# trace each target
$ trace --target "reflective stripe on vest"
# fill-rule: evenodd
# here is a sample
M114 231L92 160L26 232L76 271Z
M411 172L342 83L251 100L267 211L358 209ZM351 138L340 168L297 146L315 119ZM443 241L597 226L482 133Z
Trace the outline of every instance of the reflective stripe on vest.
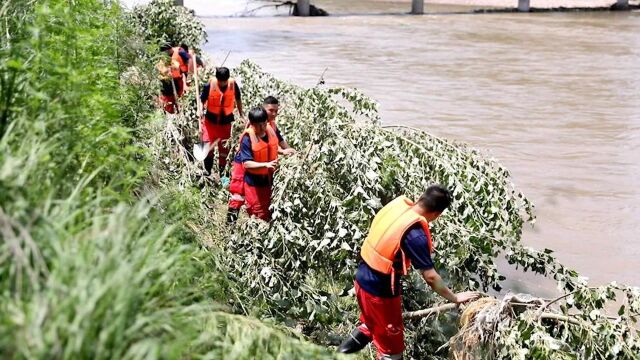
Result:
M207 100L207 112L217 115L221 115L226 116L232 114L235 106L235 84L233 79L229 79L224 93L221 92L217 80L211 79L209 83L209 92Z
M182 58L179 54L179 51L183 49L179 47L176 47L171 49L172 53L171 55L172 65L171 70L173 79L174 78L180 78L182 75L182 73L186 73L188 70L188 65L184 62ZM179 68L175 68L174 64L174 60L177 64Z
M392 201L380 210L376 215L371 225L369 233L362 246L361 253L362 259L373 269L384 274L392 274L392 287L394 286L395 270L393 266L398 251L402 252L403 268L403 275L406 275L406 271L410 265L410 260L405 258L404 253L401 249L401 240L407 230L416 223L420 223L422 227L427 235L427 244L429 252L432 253L432 248L431 237L427 220L412 209L414 203L404 196L400 196Z
M277 159L278 155L278 140L275 131L269 126L267 126L266 131L268 138L268 142L266 142L256 136L254 128L250 127L244 131L240 138L240 143L242 142L242 138L246 135L250 137L253 156L253 161L258 162L269 162ZM269 175L274 171L270 169L264 168L259 168L245 169L248 173L259 175Z

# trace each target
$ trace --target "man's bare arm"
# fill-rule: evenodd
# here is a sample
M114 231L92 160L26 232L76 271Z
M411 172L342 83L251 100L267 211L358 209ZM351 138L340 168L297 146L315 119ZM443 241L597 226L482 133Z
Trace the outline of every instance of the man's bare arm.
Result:
M477 292L463 292L455 294L448 288L438 273L433 268L428 270L423 271L422 275L427 284L437 293L449 301L455 303L463 303L478 298L480 294Z

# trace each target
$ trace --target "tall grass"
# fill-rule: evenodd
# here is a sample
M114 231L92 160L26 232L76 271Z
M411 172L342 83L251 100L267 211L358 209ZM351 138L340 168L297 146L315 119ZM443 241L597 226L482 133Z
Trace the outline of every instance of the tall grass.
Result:
M92 0L49 0L37 1L9 0L0 5L0 86L0 346L0 357L20 359L127 359L194 358L227 359L331 357L327 351L256 320L227 313L224 306L228 277L217 268L217 253L203 249L190 231L184 231L182 207L159 205L153 194L140 200L133 195L148 172L145 154L134 135L140 135L135 127L154 117L150 101L154 94L141 82L120 83L121 76L134 61L143 72L151 68L152 54L144 53L152 45L139 42L116 2ZM152 78L148 72L140 78Z

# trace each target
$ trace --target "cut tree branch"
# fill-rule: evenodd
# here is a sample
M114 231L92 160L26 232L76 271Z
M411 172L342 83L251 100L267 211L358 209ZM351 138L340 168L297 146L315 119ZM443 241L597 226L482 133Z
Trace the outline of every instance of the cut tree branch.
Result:
M426 309L419 310L411 312L406 312L402 315L405 319L426 318L433 314L438 314L441 312L456 309L459 305L452 303L441 305Z
M451 310L459 308L457 304L451 303L440 305L425 309L409 312L405 312L402 317L406 319L427 318L432 315ZM547 312L543 312L538 315L538 319L549 319L569 323L573 325L582 325L582 323L577 319L564 315ZM517 305L524 305L519 303ZM531 305L529 304L523 304L526 305Z

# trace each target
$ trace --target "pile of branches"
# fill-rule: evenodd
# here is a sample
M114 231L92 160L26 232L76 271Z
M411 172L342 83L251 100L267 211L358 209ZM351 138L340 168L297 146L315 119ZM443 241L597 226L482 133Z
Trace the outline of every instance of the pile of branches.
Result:
M264 283L254 283L252 287L263 286L270 291L263 297L277 309L310 318L325 311L325 303L335 303L336 289L349 289L358 258L358 250L373 216L385 203L402 194L416 198L429 184L440 183L452 190L454 204L433 227L440 267L449 269L448 279L457 288L498 288L504 278L496 268L495 259L499 252L505 251L511 262L542 273L554 271L568 284L575 283L573 273L556 263L549 251L540 252L521 246L520 237L523 223L533 220L531 203L511 184L508 171L476 150L431 135L423 131L401 127L386 127L381 125L375 102L354 89L317 87L304 89L278 80L263 72L254 64L246 61L235 71L242 80L245 98L255 105L266 95L275 95L283 101L283 110L277 123L289 143L300 151L298 157L284 159L276 175L272 208L274 221L268 226L250 221L229 244L248 255L257 255L249 268L255 269ZM336 283L313 283L328 277ZM302 308L291 306L301 301L309 306ZM328 296L311 289L321 289L333 295ZM280 303L278 296L289 300Z
M595 288L585 288L551 299L538 298L528 294L515 294L509 293L501 299L488 296L466 305L445 304L426 309L405 313L405 319L425 319L443 312L456 309L461 310L459 332L437 351L449 346L449 357L458 360L510 359L592 359L637 359L640 348L636 325L639 315L638 289L611 284L607 286ZM606 310L600 305L615 299L622 304L614 314L609 313L614 309L609 305Z
M295 327L320 343L335 344L357 320L357 309L351 295L359 248L373 215L388 201L401 194L416 197L430 184L441 182L452 190L455 199L452 208L431 226L436 243L436 263L454 289L500 290L500 284L506 277L497 271L496 258L502 253L512 265L555 279L564 294L560 300L544 303L530 302L524 307L514 305L513 299L483 304L483 315L493 308L494 317L463 315L462 327L452 326L457 317L446 313L426 318L407 316L408 355L419 358L429 354L445 359L444 345L450 344L452 354L463 354L472 360L476 350L492 358L544 358L551 353L571 356L632 358L638 350L638 334L631 324L638 311L639 290L614 284L599 288L590 288L585 279L556 261L551 250L536 251L521 244L521 230L526 223L534 221L532 204L512 185L507 169L475 149L436 137L424 131L400 126L382 126L377 111L377 103L353 89L315 87L308 90L279 80L261 70L256 64L246 61L232 71L242 84L245 107L259 106L266 95L274 95L281 100L282 108L278 123L286 139L298 152L297 156L283 159L276 174L272 207L273 220L270 224L251 219L242 221L234 233L222 232L223 236L208 236L210 244L227 254L220 266L228 273L233 294L228 303L237 311L272 318ZM437 306L438 298L426 289L421 279L414 274L405 285L405 308L409 311ZM215 213L203 205L199 233L212 227L221 232L222 211ZM223 208L228 195L224 187L212 186L203 195L202 203L214 203L213 208ZM604 312L615 303L616 295L624 294L625 303L615 319ZM177 169L190 167L187 160L169 157L167 163ZM231 140L233 147L241 126L237 124ZM544 307L543 316L530 316ZM186 100L183 108L195 107ZM181 178L176 171L172 181Z

